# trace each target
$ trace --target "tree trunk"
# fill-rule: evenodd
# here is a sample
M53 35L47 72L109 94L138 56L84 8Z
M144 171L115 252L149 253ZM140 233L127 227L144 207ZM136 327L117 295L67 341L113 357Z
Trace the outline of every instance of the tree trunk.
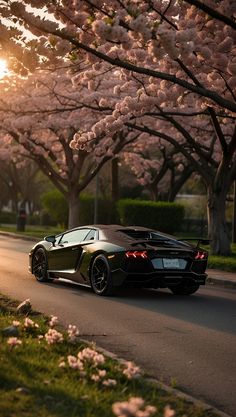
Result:
M119 160L118 158L114 158L111 162L111 191L112 201L114 205L118 200L119 198Z
M68 197L69 213L68 224L68 228L70 229L79 226L79 198L80 194L79 193L76 188L76 190L71 190Z
M225 214L226 208L226 187L221 187L221 189L214 190L210 185L208 188L208 203L207 207L208 221L208 233L210 241L210 249L212 254L215 255L229 256L231 254L230 241L229 231L227 227Z

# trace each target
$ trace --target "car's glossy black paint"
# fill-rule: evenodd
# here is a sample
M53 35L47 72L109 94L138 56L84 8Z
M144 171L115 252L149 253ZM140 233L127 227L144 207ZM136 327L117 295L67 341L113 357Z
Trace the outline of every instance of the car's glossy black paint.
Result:
M55 278L65 278L84 285L91 286L98 295L108 295L113 293L115 288L121 286L136 286L158 288L169 287L175 294L190 294L195 292L200 285L204 285L206 280L207 252L197 246L192 245L185 241L179 241L173 237L154 230L137 226L125 227L118 225L91 225L70 230L56 236L49 236L34 246L29 255L29 271L34 274L39 281L44 281Z

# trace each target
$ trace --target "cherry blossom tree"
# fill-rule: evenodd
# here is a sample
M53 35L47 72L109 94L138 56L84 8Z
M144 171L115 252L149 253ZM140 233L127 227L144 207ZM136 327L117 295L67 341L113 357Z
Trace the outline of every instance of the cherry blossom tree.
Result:
M162 141L156 137L145 134L141 134L139 139L126 148L125 150L121 152L121 157L134 173L139 183L149 190L153 200L156 201L161 200L173 202L181 188L190 177L194 171L193 167L189 164L188 160L184 159L181 153L178 154L174 146L171 145Z
M164 143L174 148L176 154L181 153L193 170L201 176L206 186L208 198L208 223L213 253L230 253L230 243L225 216L225 206L226 198L236 174L235 131L235 121L234 117L225 113L217 113L210 108L206 110L197 109L184 101L177 107L173 106L161 108L156 101L156 94L151 92L145 87L141 92L139 102L135 101L135 97L122 98L118 101L112 114L118 127L122 122L126 126L152 138L156 137L160 142L160 150ZM94 125L92 131L82 135L76 134L75 139L84 141L89 139L93 133L108 132L114 128L111 114ZM151 166L154 161L146 161L145 166ZM136 168L142 173L139 163ZM169 93L174 97L174 92ZM147 173L146 178L150 179Z
M105 163L112 158L128 143L140 135L127 128L125 136L123 132L118 132L104 137L90 145L91 152L87 152L82 145L77 149L71 148L71 143L76 132L85 132L98 120L101 111L106 112L106 108L99 105L101 98L100 93L84 87L73 89L70 76L63 68L55 73L43 71L30 77L26 80L16 79L14 87L8 88L8 79L5 85L5 93L2 97L0 104L0 131L1 141L0 158L9 158L16 164L20 164L24 158L34 161L42 171L66 198L69 206L69 228L79 225L79 195L93 179Z

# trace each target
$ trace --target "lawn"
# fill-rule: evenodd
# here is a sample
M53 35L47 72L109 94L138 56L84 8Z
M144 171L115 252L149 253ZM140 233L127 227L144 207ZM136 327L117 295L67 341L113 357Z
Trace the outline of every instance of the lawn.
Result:
M140 369L133 364L125 362L121 363L106 356L98 350L94 344L87 345L78 339L78 328L71 326L65 329L57 321L55 317L48 318L41 314L32 311L27 315L19 314L16 309L18 303L0 294L0 332L1 336L0 399L1 416L34 417L107 417L118 416L173 417L214 417L218 416L211 410L205 410L165 389L160 383L151 382L144 378ZM6 334L8 326L16 332L15 336Z
M25 232L17 232L15 226L0 226L0 231L7 232L23 234L25 236L41 239L47 235L60 233L63 230L60 228L51 228L53 227L44 228L41 226L27 226ZM210 255L209 258L208 267L210 268L222 270L232 272L236 272L236 244L232 244L232 256L228 257L222 256L214 256ZM206 246L207 251L210 248Z

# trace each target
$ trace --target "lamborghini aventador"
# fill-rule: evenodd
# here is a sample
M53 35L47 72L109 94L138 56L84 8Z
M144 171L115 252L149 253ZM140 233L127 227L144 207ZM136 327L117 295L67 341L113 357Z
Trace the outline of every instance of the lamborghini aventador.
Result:
M112 295L119 286L129 287L128 286L148 288L169 288L173 294L182 295L189 295L195 293L200 285L204 285L207 277L206 272L208 253L199 246L208 242L202 239L195 239L195 243L184 240L179 240L172 236L164 234L155 230L137 226L124 227L120 225L92 225L80 227L55 235L51 235L46 237L32 248L29 255L29 271L41 282L52 280L56 278L63 278L92 288L97 295Z

